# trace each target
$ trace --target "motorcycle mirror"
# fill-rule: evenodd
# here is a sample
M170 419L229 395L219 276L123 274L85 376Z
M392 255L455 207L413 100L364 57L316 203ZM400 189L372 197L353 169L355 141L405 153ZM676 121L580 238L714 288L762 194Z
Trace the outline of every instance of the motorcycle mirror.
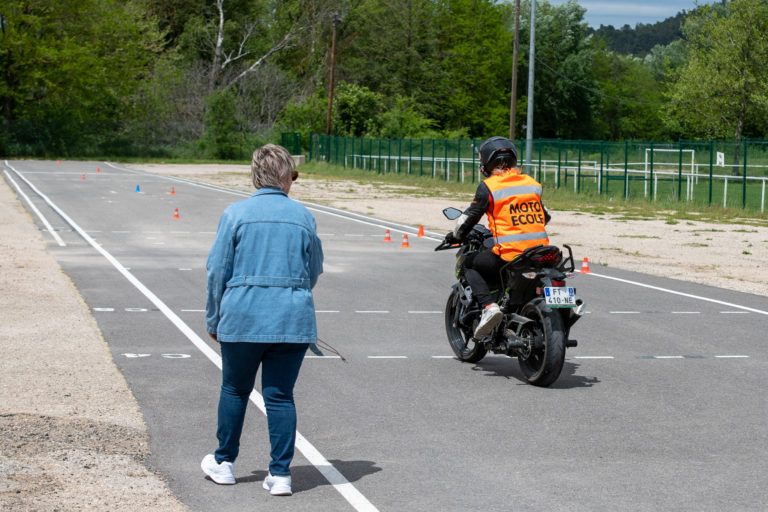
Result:
M452 207L448 207L443 210L443 212L444 216L450 220L454 220L461 216L462 212L462 211Z

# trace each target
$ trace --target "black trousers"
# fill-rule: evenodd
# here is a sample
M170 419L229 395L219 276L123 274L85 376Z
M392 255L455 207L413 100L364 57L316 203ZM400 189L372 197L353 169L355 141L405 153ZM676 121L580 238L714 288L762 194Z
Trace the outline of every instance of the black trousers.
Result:
M489 249L483 248L473 256L466 261L465 268L465 274L473 294L482 308L495 301L490 291L490 286L497 287L501 285L499 272L502 266L508 262L504 260Z

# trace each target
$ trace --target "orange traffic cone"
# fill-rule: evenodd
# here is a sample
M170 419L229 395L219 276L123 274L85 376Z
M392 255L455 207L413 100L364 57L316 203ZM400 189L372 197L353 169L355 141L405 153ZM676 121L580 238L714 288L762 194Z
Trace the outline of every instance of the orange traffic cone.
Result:
M590 269L589 268L588 258L586 257L584 257L582 266L581 271L581 273L591 273Z
M173 219L180 219L179 212L177 207L174 211Z
M390 235L390 230L388 229L386 229L385 236L383 242L392 242Z
M57 160L57 165L60 164L60 160Z
M420 225L419 228L418 232L417 237L423 237L425 236L423 226L424 225Z
M402 243L400 247L408 248L410 247L407 234L404 234Z
M97 173L100 173L100 168L97 167Z
M81 180L85 180L86 179L85 174L82 174Z
M175 191L174 187L171 187L171 191L170 193L171 195L175 195Z

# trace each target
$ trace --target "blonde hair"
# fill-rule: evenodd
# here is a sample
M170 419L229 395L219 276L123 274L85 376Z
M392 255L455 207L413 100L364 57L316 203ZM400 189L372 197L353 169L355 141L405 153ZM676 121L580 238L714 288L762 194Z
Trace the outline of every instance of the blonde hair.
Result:
M282 189L282 187L291 181L291 177L295 169L295 162L293 158L287 150L281 146L272 144L267 144L253 152L251 164L251 175L253 184L256 189L267 187Z

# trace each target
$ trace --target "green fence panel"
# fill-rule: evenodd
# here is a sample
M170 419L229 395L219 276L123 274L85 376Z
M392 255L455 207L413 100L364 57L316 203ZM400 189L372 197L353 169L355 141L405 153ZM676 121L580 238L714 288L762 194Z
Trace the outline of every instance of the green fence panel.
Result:
M681 205L717 206L765 211L768 176L768 140L746 139L740 142L730 141L610 141L539 139L533 140L531 168L527 171L545 187L574 193L620 199L636 199ZM473 139L386 139L337 137L310 134L309 159L319 159L346 167L360 169L380 174L391 173L426 176L445 181L474 184L479 180L477 148L482 141ZM525 139L517 140L520 166L525 159ZM283 144L301 144L301 138L292 133L282 135L294 137Z

